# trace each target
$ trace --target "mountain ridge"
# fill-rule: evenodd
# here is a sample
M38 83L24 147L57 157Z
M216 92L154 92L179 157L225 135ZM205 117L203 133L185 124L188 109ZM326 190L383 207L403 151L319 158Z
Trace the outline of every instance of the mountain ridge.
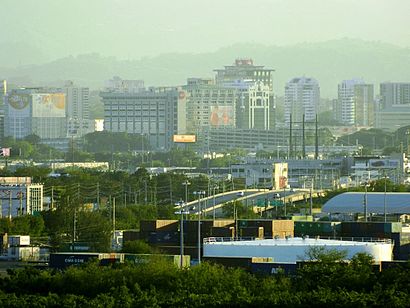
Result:
M0 78L9 79L11 83L30 86L35 85L60 85L66 80L73 80L78 84L97 89L103 87L105 81L115 75L125 79L143 79L147 85L183 85L188 77L214 77L213 70L233 63L236 58L248 57L253 59L256 65L262 65L274 69L274 90L277 95L283 95L285 83L294 77L305 75L317 79L321 88L321 97L332 98L337 97L337 85L341 80L357 77L363 78L366 82L375 84L375 94L378 94L378 83L385 81L410 81L410 48L397 46L387 43L344 38L344 39L313 43L300 43L288 46L280 46L246 43L240 43L224 47L212 52L196 53L166 53L155 56L145 57L135 60L120 60L110 56L104 56L97 53L92 53L66 57L40 64L35 64L9 68L0 68Z

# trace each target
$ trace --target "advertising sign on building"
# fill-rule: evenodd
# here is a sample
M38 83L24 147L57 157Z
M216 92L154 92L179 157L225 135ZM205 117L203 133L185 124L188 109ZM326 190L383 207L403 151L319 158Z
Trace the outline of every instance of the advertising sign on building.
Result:
M173 135L173 142L178 143L195 143L196 141L196 135Z
M273 173L272 177L273 187L274 190L280 190L286 188L288 184L288 164L286 163L274 163L273 166Z
M7 100L8 104L8 115L12 117L29 117L30 115L30 96L26 94L13 94L9 96L8 96Z
M230 126L234 124L234 114L232 106L211 106L210 124L215 127L222 126Z
M65 112L65 93L42 93L40 94L32 94L33 108L32 117L65 117L66 113Z

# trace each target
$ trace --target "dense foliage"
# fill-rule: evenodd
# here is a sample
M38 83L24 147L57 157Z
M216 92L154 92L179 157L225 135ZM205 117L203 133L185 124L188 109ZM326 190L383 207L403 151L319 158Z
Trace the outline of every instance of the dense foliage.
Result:
M409 263L402 268L392 268L379 272L372 269L371 260L365 255L357 255L350 264L335 262L331 257L303 266L295 276L285 276L282 272L272 276L255 275L240 269L227 268L206 263L187 269L180 270L171 264L161 260L139 266L128 264L103 267L94 262L82 267L72 267L64 272L49 270L39 270L31 268L11 271L9 276L0 279L0 306L5 307L160 307L209 307L220 306L293 307L343 307L348 306L365 307L370 306L407 307L410 299L410 286Z

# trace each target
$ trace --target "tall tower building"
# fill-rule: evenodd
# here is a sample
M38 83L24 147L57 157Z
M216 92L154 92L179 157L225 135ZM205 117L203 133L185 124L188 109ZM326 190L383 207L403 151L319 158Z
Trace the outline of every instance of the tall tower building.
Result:
M315 79L306 77L302 77L298 78L294 78L287 83L285 87L284 109L285 113L285 122L289 123L291 114L292 116L292 121L301 122L304 114L306 121L314 121L320 101L320 90L318 82Z
M355 125L355 116L356 110L354 100L354 86L358 84L364 84L364 81L360 79L354 79L352 80L346 80L342 81L342 83L338 85L338 106L336 116L336 120L346 125Z
M380 84L380 88L381 108L385 109L396 106L410 106L410 83L398 83L386 82Z
M10 136L19 139L23 138L31 134L36 134L42 139L54 139L66 137L66 125L65 121L66 115L65 94L60 92L52 92L41 89L34 88L32 89L19 89L11 91L6 95L5 104L5 136Z
M255 66L252 59L237 59L233 65L227 66L223 69L215 69L216 74L215 79L217 85L226 87L236 89L238 93L236 104L236 127L247 129L262 129L266 130L273 129L275 125L275 106L273 98L273 88L272 75L273 69L268 69L263 66Z
M371 84L359 84L354 86L354 91L355 113L355 124L359 126L374 126L374 114L375 110L374 91L374 86Z
M410 121L410 82L385 82L380 84L380 101L378 110L376 112L375 127L392 131L396 130L400 127L409 125Z
M80 137L94 130L94 124L90 117L90 112L89 107L90 102L89 100L90 94L89 88L85 87L77 87L70 81L68 81L63 89L66 95L66 108L67 130L67 134L70 138L71 136Z

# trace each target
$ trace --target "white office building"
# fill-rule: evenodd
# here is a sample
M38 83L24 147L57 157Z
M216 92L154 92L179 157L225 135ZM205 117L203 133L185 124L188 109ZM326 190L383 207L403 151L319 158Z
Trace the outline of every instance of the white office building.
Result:
M305 116L305 121L314 121L320 101L320 90L318 82L314 78L304 77L298 77L294 78L287 83L285 87L285 122L288 123L290 122L290 118L292 115L292 121L301 122L304 114Z

